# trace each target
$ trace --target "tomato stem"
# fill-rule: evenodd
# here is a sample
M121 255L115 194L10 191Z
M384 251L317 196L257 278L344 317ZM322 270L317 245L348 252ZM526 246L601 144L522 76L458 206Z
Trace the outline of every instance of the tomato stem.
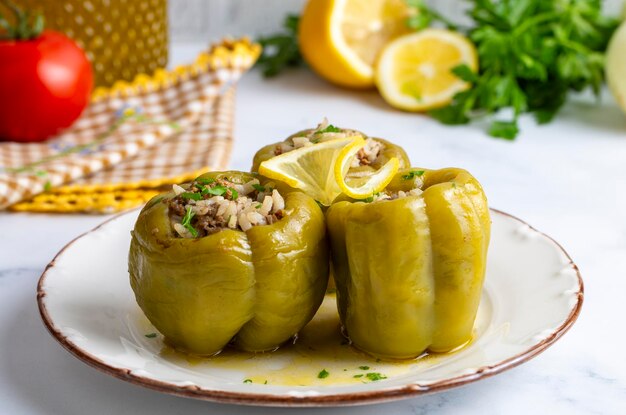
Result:
M39 12L24 11L10 0L0 0L0 4L4 5L14 16L15 23L13 26L0 12L0 40L29 40L37 38L42 32L44 28L45 22L43 14Z

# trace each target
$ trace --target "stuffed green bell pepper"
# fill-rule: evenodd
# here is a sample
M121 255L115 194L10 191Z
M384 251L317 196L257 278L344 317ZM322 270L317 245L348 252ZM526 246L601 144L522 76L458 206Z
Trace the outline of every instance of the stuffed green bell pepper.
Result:
M329 262L324 215L315 201L303 193L283 189L257 174L234 172L215 172L202 175L190 184L173 187L173 191L152 199L139 214L132 236L129 258L130 281L138 304L152 323L164 336L167 342L179 350L199 355L214 355L231 342L241 350L257 352L273 350L291 338L310 321L322 302L327 284Z
M384 191L365 201L343 201L333 204L326 213L327 225L330 234L333 270L337 288L337 300L340 317L347 334L355 346L377 357L397 359L414 358L426 351L447 352L470 341L481 296L490 232L490 218L486 197L478 181L464 170L449 168L440 170L410 169L399 172Z
M403 148L380 138L371 138L358 131L338 128L323 121L317 128L304 130L293 134L284 141L268 145L262 148L255 154L251 171L257 172L262 162L295 149L334 139L352 136L362 136L365 140L365 146L356 154L347 176L357 177L365 176L379 169L394 157L398 159L400 169L409 168L410 164L409 158Z

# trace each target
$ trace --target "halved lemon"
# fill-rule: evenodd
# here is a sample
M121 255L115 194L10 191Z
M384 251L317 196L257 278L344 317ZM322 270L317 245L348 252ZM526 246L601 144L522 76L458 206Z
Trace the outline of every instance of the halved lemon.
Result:
M344 86L358 88L366 88L374 86L374 64L382 48L391 40L408 32L406 21L411 12L405 0L309 0L302 14L299 26L299 44L302 55L312 68L322 77L334 83Z
M382 168L369 175L361 177L349 177L348 173L352 160L362 146L357 147L355 146L346 146L340 153L334 168L335 179L343 193L352 198L357 199L365 199L382 190L389 184L399 169L399 160L395 157L390 159Z
M335 139L304 147L285 153L263 162L258 169L260 174L272 179L281 181L292 187L300 189L324 205L329 206L332 202L342 191L336 179L335 170L335 165L343 165L344 161L339 157L344 157L348 153L354 151L354 155L366 143L363 137L358 135L344 138Z
M383 98L391 105L397 108L409 111L424 111L448 105L456 93L466 90L470 85L456 77L451 71L455 66L466 64L475 72L478 68L478 61L476 49L471 41L458 33L441 29L426 29L416 33L400 37L389 43L381 53L376 69L376 83Z

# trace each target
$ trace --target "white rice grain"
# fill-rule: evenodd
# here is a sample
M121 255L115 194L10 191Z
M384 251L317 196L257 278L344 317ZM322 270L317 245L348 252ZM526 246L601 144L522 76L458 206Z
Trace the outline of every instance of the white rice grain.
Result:
M175 183L172 187L172 189L177 196L187 191L182 187L176 184Z
M272 192L272 196L273 204L272 212L274 213L278 211L282 210L285 208L285 204L284 199L275 188Z

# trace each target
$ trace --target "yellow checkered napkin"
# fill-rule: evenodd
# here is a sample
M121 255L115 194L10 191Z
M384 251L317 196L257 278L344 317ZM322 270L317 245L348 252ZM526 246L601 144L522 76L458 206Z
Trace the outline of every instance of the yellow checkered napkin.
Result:
M120 82L108 90L95 90L93 101L80 118L71 128L47 142L30 144L0 143L0 209L59 212L89 211L96 212L112 212L140 205L166 185L191 179L203 171L226 168L232 145L232 127L235 85L240 76L252 66L260 51L260 47L245 40L225 41L200 54L193 65L178 68L171 72L159 71L152 77L140 76L131 83Z

